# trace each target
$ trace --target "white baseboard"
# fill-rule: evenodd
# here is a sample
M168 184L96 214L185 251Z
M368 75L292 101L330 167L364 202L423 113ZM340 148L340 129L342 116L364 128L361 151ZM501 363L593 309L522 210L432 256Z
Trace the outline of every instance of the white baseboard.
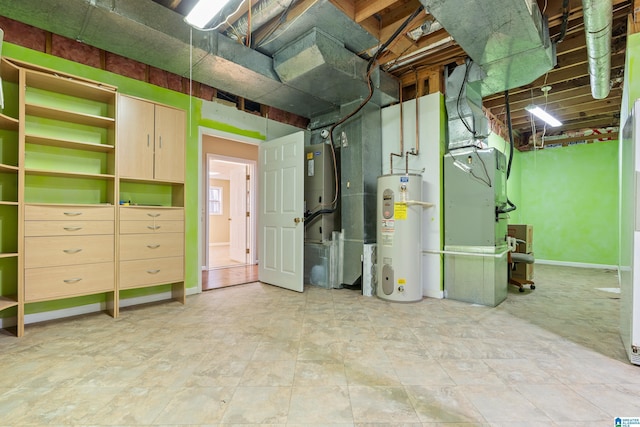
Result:
M557 261L536 259L535 262L537 264L552 265L558 266L573 267L582 268L605 269L618 270L618 266L616 265L595 264L574 262Z
M30 324L76 316L104 311L106 310L106 303L95 303L58 310L47 311L25 315L24 321L25 325ZM126 307L148 303L169 300L172 296L171 292L164 292L156 294L124 299L120 299L120 307ZM5 319L0 319L0 328L6 328L13 327L17 324L15 318L7 318ZM186 295L193 295L199 293L196 287L186 288Z
M423 290L423 296L425 297L439 299L443 299L444 297L444 292L442 291L430 291L424 292Z

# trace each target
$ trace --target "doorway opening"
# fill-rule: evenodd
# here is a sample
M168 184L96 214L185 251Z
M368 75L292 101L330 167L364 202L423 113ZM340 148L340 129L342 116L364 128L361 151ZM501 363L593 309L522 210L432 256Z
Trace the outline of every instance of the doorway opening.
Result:
M256 218L256 198L255 177L257 165L257 145L235 141L208 135L202 135L203 160L202 177L202 254L202 290L206 290L257 281Z

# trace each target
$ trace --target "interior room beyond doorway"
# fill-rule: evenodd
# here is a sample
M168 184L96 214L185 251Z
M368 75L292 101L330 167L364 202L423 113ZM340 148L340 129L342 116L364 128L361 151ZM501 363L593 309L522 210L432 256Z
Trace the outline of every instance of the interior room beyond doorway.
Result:
M256 145L229 140L215 136L203 135L202 141L203 149L203 216L205 220L203 230L203 290L248 282L257 280L257 276L254 272L257 261L255 247L255 197L254 178L258 152Z

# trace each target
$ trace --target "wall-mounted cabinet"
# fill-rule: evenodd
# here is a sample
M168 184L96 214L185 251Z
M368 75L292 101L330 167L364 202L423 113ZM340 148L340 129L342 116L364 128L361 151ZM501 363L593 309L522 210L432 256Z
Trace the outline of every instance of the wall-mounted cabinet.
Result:
M120 95L119 99L118 112L119 164L119 177L124 178L184 183L184 176L186 115L184 111L135 98Z

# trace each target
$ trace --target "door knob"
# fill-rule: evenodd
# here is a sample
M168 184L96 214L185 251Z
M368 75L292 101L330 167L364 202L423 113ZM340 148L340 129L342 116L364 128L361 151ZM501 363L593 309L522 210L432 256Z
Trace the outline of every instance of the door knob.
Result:
M296 217L295 219L294 217L294 222L297 224L303 222L304 222L304 218L300 218Z

